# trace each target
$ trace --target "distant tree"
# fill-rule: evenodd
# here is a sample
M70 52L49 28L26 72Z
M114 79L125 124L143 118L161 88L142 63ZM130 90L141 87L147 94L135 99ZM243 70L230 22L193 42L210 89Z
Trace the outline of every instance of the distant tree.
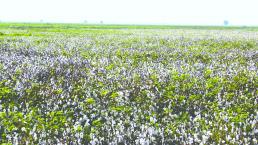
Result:
M42 19L41 18L40 23L43 23L45 21Z
M87 24L89 22L86 20L84 20L84 23Z
M100 23L101 24L105 23L101 20Z
M228 20L224 20L224 26L228 26L229 25L229 21Z

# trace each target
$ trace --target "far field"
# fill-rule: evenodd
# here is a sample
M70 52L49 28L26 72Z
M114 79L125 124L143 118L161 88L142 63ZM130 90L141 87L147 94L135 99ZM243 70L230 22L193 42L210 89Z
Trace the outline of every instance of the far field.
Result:
M19 144L171 144L257 144L258 126L258 27L172 26L118 25L90 25L68 24L44 24L0 23L0 143Z

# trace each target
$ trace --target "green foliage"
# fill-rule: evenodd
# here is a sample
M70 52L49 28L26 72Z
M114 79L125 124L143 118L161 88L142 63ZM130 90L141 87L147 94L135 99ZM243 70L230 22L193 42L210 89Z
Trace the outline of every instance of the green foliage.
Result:
M88 98L87 100L86 98L86 103L90 104L94 104L95 102L96 101L92 98Z

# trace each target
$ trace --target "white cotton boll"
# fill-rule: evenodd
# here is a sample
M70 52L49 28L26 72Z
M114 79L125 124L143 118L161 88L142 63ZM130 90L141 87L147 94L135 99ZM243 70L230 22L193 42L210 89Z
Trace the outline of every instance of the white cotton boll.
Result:
M79 118L79 119L80 124L83 120L83 118Z
M120 135L118 135L117 138L118 138L118 142L119 142L123 141L123 137Z
M18 109L15 105L14 107L14 111L17 111Z
M87 120L88 119L87 115L83 115L83 120Z
M198 134L196 133L193 134L194 140L197 140L198 138Z
M77 131L77 133L75 133L75 137L78 138L80 137L80 135Z
M90 143L91 145L95 145L96 143L95 139L91 140Z
M212 134L212 132L211 131L207 131L206 135L207 134L209 136L213 135Z
M224 119L225 122L228 122L229 121L227 116L225 116Z
M224 145L225 141L224 140L221 141Z
M141 142L139 143L143 145L144 143L145 145L145 140L142 138L141 137L139 142Z
M58 131L56 129L54 133L56 135L58 135Z
M27 128L23 127L20 129L24 132L27 130L25 129Z
M227 135L226 138L227 141L230 141L232 139L230 135Z
M44 131L41 135L42 138L45 138L46 137L46 133Z
M125 94L121 91L119 91L117 92L119 96L123 96Z
M254 133L257 134L258 133L258 129L254 129Z
M80 138L83 138L83 133L82 131L79 135Z
M97 115L94 114L89 115L92 117L90 118L93 118Z
M235 138L232 138L231 142L232 140L232 143L235 143L236 139L235 141Z
M205 135L202 135L202 142L205 144L209 137Z
M116 124L116 121L114 120L111 121L112 126Z
M236 138L235 136L236 140L239 140L239 134L236 134Z
M224 129L226 131L228 131L228 129L226 125Z
M136 139L135 142L136 144L140 144L140 139Z
M150 121L156 123L156 118L154 117L150 117Z
M34 132L33 137L36 141L37 139L37 134L35 133Z
M189 144L193 144L194 143L194 139L191 137L187 138L189 139Z
M244 138L244 142L247 143L248 143L248 142L247 138Z
M74 101L72 104L72 105L76 106L77 104L78 103Z

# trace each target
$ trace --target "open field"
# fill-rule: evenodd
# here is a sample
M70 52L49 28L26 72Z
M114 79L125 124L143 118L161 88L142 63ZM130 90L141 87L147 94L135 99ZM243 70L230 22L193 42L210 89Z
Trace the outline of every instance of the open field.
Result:
M219 27L173 26L101 25L43 24L22 24L0 23L0 143L23 144L144 144L257 144L258 126L258 27Z

